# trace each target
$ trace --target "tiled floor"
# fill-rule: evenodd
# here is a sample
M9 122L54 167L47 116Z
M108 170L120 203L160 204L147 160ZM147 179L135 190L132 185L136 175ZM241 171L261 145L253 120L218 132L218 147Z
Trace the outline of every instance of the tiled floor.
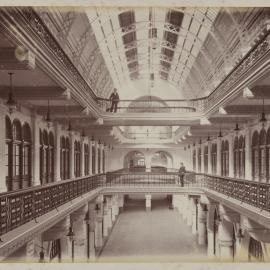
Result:
M191 233L191 228L186 225L177 211L169 209L168 201L164 199L152 200L152 212L145 212L144 200L129 200L128 205L123 213L119 217L110 237L99 259L100 262L125 262L129 261L134 262L176 262L183 261L187 262L202 261L206 260L206 250L197 246L195 237Z

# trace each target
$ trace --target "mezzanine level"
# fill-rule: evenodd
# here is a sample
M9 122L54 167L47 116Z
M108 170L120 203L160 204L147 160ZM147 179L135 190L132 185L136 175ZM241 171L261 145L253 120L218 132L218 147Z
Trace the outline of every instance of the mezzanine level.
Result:
M83 206L91 201L95 201L100 194L107 196L111 196L115 194L127 194L137 193L146 195L146 204L151 205L151 194L166 194L172 196L172 206L179 209L179 212L184 211L188 211L188 205L180 201L180 198L189 197L195 199L195 204L216 205L221 205L227 209L226 216L232 213L235 215L243 215L254 222L263 229L265 241L268 242L266 235L270 228L270 184L262 183L257 182L203 174L187 173L185 181L184 187L180 187L178 176L176 172L162 173L140 172L113 172L84 178L80 178L73 180L68 180L43 186L38 186L8 193L2 193L0 196L1 204L0 213L1 217L0 224L1 233L0 253L2 258L6 257L16 249L29 241L32 237L45 231L49 228L54 225L66 216L75 212Z

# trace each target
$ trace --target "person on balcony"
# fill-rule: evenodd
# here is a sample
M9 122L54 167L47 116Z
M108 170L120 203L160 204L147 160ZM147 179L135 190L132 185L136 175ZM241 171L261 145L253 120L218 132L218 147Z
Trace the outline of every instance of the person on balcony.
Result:
M113 92L110 96L111 105L110 112L115 112L116 114L117 110L117 106L119 101L119 96L117 92L117 90L115 87Z
M184 185L184 178L186 171L185 167L182 161L180 164L179 172L179 176L181 187L185 186Z

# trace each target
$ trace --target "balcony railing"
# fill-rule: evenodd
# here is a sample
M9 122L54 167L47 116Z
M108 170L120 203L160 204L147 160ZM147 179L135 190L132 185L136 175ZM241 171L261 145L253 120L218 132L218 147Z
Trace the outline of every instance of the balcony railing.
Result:
M154 100L149 99L143 100L120 100L118 103L118 107L117 112L122 113L140 113L144 112L155 113L188 112L202 111L204 107L205 99L201 98L202 99L179 100L158 100L154 99ZM98 104L101 109L105 112L110 112L111 104L110 99L98 98Z
M270 212L270 184L268 183L257 182L248 180L238 179L226 177L217 176L204 174L194 174L193 177L195 182L201 182L203 186L209 189L225 195L231 198L233 198L258 208L265 211Z
M0 195L0 236L30 221L35 220L39 217L60 206L86 193L99 187L127 186L128 187L180 187L178 172L134 172L118 171L98 175L53 183L43 186L39 186L23 189L18 191L2 193ZM207 188L258 208L270 212L270 184L218 176L188 172L185 176L184 187L190 187Z

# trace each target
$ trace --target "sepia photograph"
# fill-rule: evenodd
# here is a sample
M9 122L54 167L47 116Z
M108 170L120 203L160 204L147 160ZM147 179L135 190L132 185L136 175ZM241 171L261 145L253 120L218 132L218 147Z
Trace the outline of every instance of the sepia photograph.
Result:
M10 270L59 269L129 270L142 269L172 270L241 269L268 269L270 265L270 1L169 1L148 0L142 1L76 0L36 0L14 1L0 0L0 269Z

